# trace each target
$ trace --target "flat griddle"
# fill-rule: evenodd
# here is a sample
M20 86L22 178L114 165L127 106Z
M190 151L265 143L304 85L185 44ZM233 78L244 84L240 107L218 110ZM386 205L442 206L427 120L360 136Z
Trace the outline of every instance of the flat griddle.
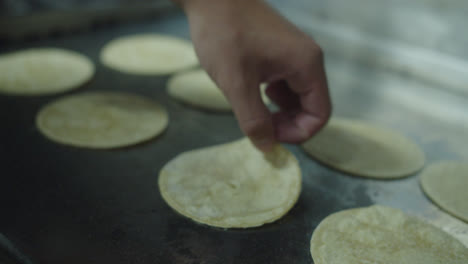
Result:
M196 223L176 213L162 199L157 186L158 172L164 164L183 151L227 142L243 137L232 114L220 114L192 108L171 99L164 90L169 76L157 77L129 75L104 67L98 60L100 48L113 38L133 33L154 32L189 38L187 22L182 13L177 12L133 24L108 27L64 36L56 36L0 46L0 53L31 47L50 46L72 49L89 56L97 66L96 74L92 80L79 89L62 94L36 97L24 97L0 95L0 158L0 232L35 263L59 264L88 263L194 263L256 263L313 263L309 250L309 242L314 229L327 215L340 210L378 203L399 208L424 218L449 232L468 245L468 225L442 212L425 197L418 185L418 174L400 180L384 181L360 178L332 170L312 160L297 146L287 146L298 158L302 171L303 186L298 202L287 215L274 223L251 229L219 229ZM426 153L428 163L440 160L468 160L468 136L466 113L468 100L414 79L343 60L332 54L326 54L327 68L333 98L335 115L369 121L399 131L421 145ZM143 144L115 150L95 150L65 146L50 141L40 134L35 125L35 115L43 105L62 96L86 91L120 91L136 93L156 100L167 108L170 118L168 129L160 136ZM439 108L450 112L440 115ZM424 97L423 103L416 99Z

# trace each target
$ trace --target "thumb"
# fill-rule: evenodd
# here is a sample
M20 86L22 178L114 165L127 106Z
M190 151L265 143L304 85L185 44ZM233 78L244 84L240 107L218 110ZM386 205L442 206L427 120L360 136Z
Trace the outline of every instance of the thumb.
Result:
M259 82L245 80L234 83L228 83L221 87L230 102L241 129L245 135L249 137L253 144L262 151L266 152L270 151L275 143L272 117L262 100L259 86Z

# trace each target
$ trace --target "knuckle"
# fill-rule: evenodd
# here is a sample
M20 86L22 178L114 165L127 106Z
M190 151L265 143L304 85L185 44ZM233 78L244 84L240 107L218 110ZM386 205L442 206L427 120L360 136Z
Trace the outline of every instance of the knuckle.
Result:
M312 43L308 42L304 47L304 53L297 54L296 61L297 66L299 66L299 70L306 68L317 68L318 65L323 65L324 61L324 53L321 47L316 44L316 43L312 41Z
M310 57L311 62L317 62L315 61L323 62L324 58L324 52L322 48L318 45L314 43L312 46L312 48L310 50Z

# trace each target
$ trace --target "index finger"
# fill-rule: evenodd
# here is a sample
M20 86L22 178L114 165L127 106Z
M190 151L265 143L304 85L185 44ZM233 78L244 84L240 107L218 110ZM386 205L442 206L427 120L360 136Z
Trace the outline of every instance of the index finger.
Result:
M310 67L288 77L287 82L289 89L299 96L300 104L297 109L281 111L274 114L273 119L275 130L275 136L278 141L289 143L300 143L308 139L320 130L327 122L331 114L331 104L326 76L323 63L323 57L313 61Z

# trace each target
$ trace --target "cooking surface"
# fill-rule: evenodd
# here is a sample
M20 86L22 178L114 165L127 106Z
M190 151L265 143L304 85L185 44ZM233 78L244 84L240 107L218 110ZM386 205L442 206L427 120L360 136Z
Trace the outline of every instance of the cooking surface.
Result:
M198 224L177 214L165 204L159 193L157 185L158 172L165 163L182 151L231 141L242 136L232 115L206 112L194 109L170 99L165 91L166 77L146 77L123 74L102 66L98 60L100 48L111 39L128 34L146 32L164 33L188 38L187 22L181 13L177 13L149 21L125 26L104 28L91 32L35 41L13 46L1 46L1 53L23 48L41 46L53 46L73 49L90 57L97 65L96 75L87 85L67 94L86 91L109 90L132 92L152 98L166 107L170 116L168 129L157 138L141 145L115 150L93 150L69 147L51 142L41 135L35 126L35 115L42 105L64 95L33 97L12 97L0 95L1 144L0 151L2 166L0 173L0 231L36 263L196 263L313 263L309 251L309 241L314 229L324 217L339 210L378 203L399 208L422 217L448 231L468 245L468 225L438 210L423 194L418 185L418 175L399 180L382 181L359 178L333 171L312 160L297 146L288 146L299 160L303 175L303 188L298 202L288 214L277 222L257 228L242 230L225 230ZM330 54L327 58L327 67L336 115L361 119L392 128L408 136L423 147L429 163L438 160L468 160L468 118L466 114L468 99L416 80L345 61Z

